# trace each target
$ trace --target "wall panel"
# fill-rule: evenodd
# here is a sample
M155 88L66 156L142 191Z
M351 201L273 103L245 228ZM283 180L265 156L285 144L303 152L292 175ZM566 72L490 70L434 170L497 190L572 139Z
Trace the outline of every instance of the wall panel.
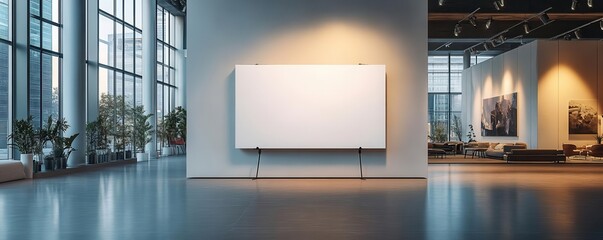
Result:
M427 140L425 126L427 118L427 5L425 1L351 0L344 3L339 1L247 0L208 0L204 1L189 1L188 10L194 14L188 14L188 35L187 99L190 128L188 133L187 177L251 177L255 175L257 155L253 150L234 149L234 65L241 64L382 64L387 66L387 137L386 150L363 152L364 175L370 177L427 177ZM263 152L259 176L282 177L359 177L358 156L355 150L345 151L336 150L330 151L276 150Z

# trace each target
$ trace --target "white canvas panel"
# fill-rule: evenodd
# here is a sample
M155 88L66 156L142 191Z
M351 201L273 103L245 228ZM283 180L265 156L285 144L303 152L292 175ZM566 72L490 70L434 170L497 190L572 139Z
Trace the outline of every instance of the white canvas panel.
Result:
M331 149L361 148L384 149L386 136L386 92L385 65L236 65L235 76L235 115L235 148L292 149Z

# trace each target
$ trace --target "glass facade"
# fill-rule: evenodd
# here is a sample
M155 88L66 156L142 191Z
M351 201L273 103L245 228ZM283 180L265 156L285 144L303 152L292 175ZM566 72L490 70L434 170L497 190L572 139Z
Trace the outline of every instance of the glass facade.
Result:
M158 124L162 121L163 117L175 108L175 97L176 91L175 70L176 72L175 63L176 46L175 31L175 16L171 14L166 10L158 6L157 9L157 114L156 114ZM158 143L159 147L164 143Z
M8 0L0 0L0 159L8 159L7 137L9 132L9 123L10 99L9 82L11 78L11 71L10 69L12 56L11 51L12 46L11 31L11 2Z
M141 16L141 1L108 1L99 1L99 37L98 41L99 59L99 115L112 126L116 126L109 141L110 147L116 150L132 150L132 141L127 141L130 137L125 125L128 120L128 110L135 106L142 105L142 31L140 27Z
M25 0L21 3L14 0L0 0L0 159L14 158L9 152L7 136L11 133L11 123L14 117L12 113L27 114L33 117L35 127L41 127L48 117L58 118L62 117L63 103L61 98L62 88L63 47L62 38L63 27L62 16L62 0ZM142 67L142 0L98 0L98 14L81 21L92 21L94 17L98 17L98 45L91 48L98 47L98 92L92 93L98 96L99 115L103 114L108 115L114 136L108 142L112 150L131 150L132 142L127 130L130 108L143 105ZM157 112L156 116L159 120L175 107L176 91L175 71L176 47L175 16L157 5L157 25L148 27L155 27L158 32L157 41L157 61L155 65L157 72L156 82L158 87L157 96ZM17 43L13 43L13 21L23 19L28 22L17 22L15 26L26 26L21 30L27 32L27 38ZM26 100L15 109L15 91L19 91ZM15 79L12 69L23 69L26 78ZM49 154L51 145L44 145L44 153ZM13 59L13 51L24 58ZM13 14L14 8L22 17L16 18ZM26 46L15 50L12 44ZM89 59L96 66L97 59ZM88 107L96 105L93 103L87 103ZM13 66L13 60L18 64ZM18 89L14 86L24 86Z
M458 141L463 140L455 132L455 119L459 122L461 117L462 97L462 84L463 56L445 55L447 56L428 56L428 116L429 130L428 135L434 137L432 133L443 131L446 135L445 140ZM480 62L492 58L488 56L476 56L471 58L471 66ZM467 127L461 126L465 129Z
M30 24L29 31L30 38L29 53L29 115L33 115L34 124L38 126L42 126L42 122L50 116L56 117L60 117L61 65L62 54L60 49L61 43L61 32L62 26L60 20L60 0L30 0L29 5L29 20Z

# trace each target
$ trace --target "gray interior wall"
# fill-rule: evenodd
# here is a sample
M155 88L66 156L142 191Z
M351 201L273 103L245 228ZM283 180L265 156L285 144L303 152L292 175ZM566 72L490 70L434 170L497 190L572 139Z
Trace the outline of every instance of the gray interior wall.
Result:
M202 1L189 1L188 8L187 96L188 108L187 177L251 177L255 175L257 156L255 150L240 150L234 148L234 65L242 64L385 64L387 68L387 150L363 151L364 175L370 177L427 177L426 134L427 108L427 1L355 0L311 1L281 0L207 0ZM260 177L359 177L357 150L266 150L262 152Z

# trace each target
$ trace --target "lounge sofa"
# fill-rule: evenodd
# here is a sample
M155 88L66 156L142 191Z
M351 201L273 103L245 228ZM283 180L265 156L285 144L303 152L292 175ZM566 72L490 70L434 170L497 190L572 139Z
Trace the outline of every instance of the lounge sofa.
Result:
M527 148L527 144L522 142L517 142L513 143L491 143L485 153L487 157L501 159L503 159L505 155L511 152L511 150L516 149L525 149Z
M564 154L563 155L563 150L547 149L513 149L510 153L506 154L505 158L508 163L512 161L548 161L558 163L562 161L565 162L566 158Z
M23 165L20 161L6 160L0 160L0 183L3 182L12 181L26 178Z
M428 148L433 149L439 149L443 150L448 154L457 154L462 153L463 143L454 141L448 141L450 142L438 143L429 143Z

